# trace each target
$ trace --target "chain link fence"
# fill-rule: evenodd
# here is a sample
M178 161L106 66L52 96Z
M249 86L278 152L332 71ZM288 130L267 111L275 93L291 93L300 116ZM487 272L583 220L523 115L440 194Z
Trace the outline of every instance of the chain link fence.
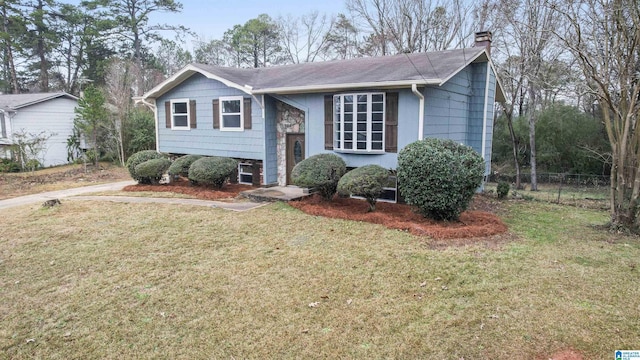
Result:
M610 175L575 174L553 173L538 173L537 178L538 184L564 185L574 187L608 187L610 184ZM503 182L515 183L516 177L514 174L508 174L492 173L487 181L496 183ZM528 172L521 174L521 183L528 184L531 182L531 176Z

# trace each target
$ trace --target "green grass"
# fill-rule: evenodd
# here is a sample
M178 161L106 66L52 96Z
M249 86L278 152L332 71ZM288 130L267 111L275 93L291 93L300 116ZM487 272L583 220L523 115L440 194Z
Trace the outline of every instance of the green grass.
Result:
M591 226L606 222L606 213L536 202L507 203L504 218L518 238L495 249L482 246L453 247L433 251L427 239L369 224L309 216L281 203L242 213L197 207L86 202L67 202L50 210L35 206L1 211L0 258L0 358L362 358L521 359L546 358L557 350L571 347L582 352L586 358L609 358L615 349L639 348L640 318L639 268L640 244L637 238L612 235Z

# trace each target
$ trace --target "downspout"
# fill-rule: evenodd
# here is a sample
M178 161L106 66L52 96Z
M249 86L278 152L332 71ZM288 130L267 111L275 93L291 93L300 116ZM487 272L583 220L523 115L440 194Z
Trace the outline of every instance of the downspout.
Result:
M418 140L423 140L424 134L424 98L423 94L420 93L417 88L417 84L413 83L411 88L414 95L416 95L419 99L419 117Z
M486 164L485 154L486 155L487 126L488 116L487 114L488 110L489 95L490 75L491 68L489 62L487 62L486 78L485 91L484 107L483 116L483 125L482 140L482 144L481 155ZM486 172L486 167L485 170Z
M143 104L153 111L154 115L155 135L155 141L156 151L159 152L159 127L158 122L159 122L157 110L157 106L155 104L155 99L153 104L147 101L146 99L142 98L134 98L135 103L141 103Z

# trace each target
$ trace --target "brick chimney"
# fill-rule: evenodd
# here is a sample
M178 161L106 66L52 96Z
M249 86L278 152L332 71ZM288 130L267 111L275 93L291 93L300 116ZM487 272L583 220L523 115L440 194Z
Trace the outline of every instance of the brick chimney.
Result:
M492 33L489 31L481 31L475 33L475 38L474 47L486 47L487 51L487 52L490 56L491 52Z

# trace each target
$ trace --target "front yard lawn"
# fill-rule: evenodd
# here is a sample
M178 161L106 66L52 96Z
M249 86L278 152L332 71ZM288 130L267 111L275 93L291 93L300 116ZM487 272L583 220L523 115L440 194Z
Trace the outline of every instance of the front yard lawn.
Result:
M558 351L571 348L582 353L586 359L612 358L615 349L640 349L640 294L639 279L640 243L637 238L611 235L591 227L606 222L606 212L530 202L508 203L504 220L515 234L511 241L494 246L476 245L435 248L430 240L377 225L307 215L281 202L243 213L197 207L64 201L62 205L49 209L32 206L0 211L0 357L14 358L339 358L546 359Z

